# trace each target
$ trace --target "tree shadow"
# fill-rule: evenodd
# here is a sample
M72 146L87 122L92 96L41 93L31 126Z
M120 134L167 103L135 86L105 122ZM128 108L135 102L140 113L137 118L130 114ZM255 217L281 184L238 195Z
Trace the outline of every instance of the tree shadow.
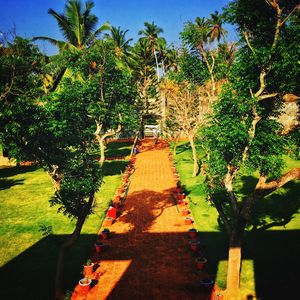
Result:
M176 190L168 189L162 192L144 190L131 193L127 198L116 223L110 227L112 234L110 239L104 241L106 248L105 252L98 254L94 252L93 243L96 235L83 234L75 246L68 255L67 260L65 282L66 289L73 290L81 276L82 266L87 257L100 262L101 275L98 282L94 282L93 290L98 291L108 299L206 299L210 296L210 292L202 288L199 283L201 279L210 278L214 279L218 271L219 263L227 259L227 238L223 232L200 232L199 237L208 261L205 271L199 273L195 267L194 260L197 253L190 250L188 238L186 232L187 228L183 221L183 217L178 218L179 213L171 196ZM292 299L297 294L298 275L300 264L300 230L280 230L276 231L252 232L246 233L243 254L243 259L254 260L256 294L258 298L266 300ZM53 289L58 247L67 236L63 235L53 235L42 239L0 268L0 279L3 284L0 294L0 299L53 299ZM158 217L164 214L168 209L177 221L169 223ZM116 279L113 274L120 274Z
M0 177L0 191L3 190L8 189L16 185L22 185L24 181L24 179L21 180L7 179L6 178L2 179Z
M122 160L115 160L113 161L105 161L103 167L102 171L104 176L111 176L119 174L123 171L128 164L128 161Z
M18 166L14 167L9 167L1 169L0 170L0 178L3 178L15 176L21 174L27 173L28 172L32 172L38 169L40 167L36 166Z
M253 230L266 230L275 226L284 226L288 224L294 217L298 213L300 206L300 182L293 181L288 183L278 191L273 193L261 201L258 202L255 207L253 213L252 226L253 224Z
M132 142L109 142L105 151L105 156L108 157L124 157L130 155L131 150Z

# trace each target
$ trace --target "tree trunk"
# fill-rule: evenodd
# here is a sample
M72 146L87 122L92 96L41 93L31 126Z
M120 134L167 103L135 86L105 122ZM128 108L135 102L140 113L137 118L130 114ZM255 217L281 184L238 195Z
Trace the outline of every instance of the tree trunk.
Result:
M67 254L69 249L72 247L79 237L84 223L87 216L92 206L94 198L94 193L92 193L89 198L88 202L82 214L78 219L76 223L76 226L73 232L62 245L60 248L59 253L57 264L56 274L55 281L55 299L59 299L59 300L64 298L64 285L63 281L64 277L65 262L65 258Z
M226 300L234 300L239 299L240 276L241 266L241 249L243 237L243 232L244 232L243 228L237 228L232 231L230 238L228 258L227 280L226 295Z
M154 55L156 64L157 76L158 82L160 80L159 71L158 61L156 52L155 47L153 53Z
M105 136L101 136L103 137L99 137L98 141L100 149L100 158L99 162L101 167L103 166L105 159L105 147L104 142Z
M176 155L176 152L179 140L179 136L176 136L174 143L173 152L173 157L177 156Z
M198 164L196 149L194 141L194 136L190 135L188 136L190 144L192 150L193 160L193 172L192 177L195 177L197 174L199 169Z

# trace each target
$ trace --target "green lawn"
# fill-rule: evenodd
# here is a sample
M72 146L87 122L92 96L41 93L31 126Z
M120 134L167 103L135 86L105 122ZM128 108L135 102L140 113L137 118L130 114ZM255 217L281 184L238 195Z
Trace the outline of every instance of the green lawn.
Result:
M300 249L300 182L293 181L269 196L256 207L254 221L261 225L265 220L274 222L283 217L286 221L284 225L276 226L261 232L248 232L245 237L243 252L243 261L241 279L241 290L244 295L255 293L263 299L285 299L292 290L293 284L297 285L296 280L300 263L299 257ZM206 247L206 255L209 261L208 272L215 275L219 286L225 289L226 283L228 241L226 233L220 231L217 220L217 210L205 200L205 193L203 185L204 176L191 177L192 171L192 155L187 142L183 143L178 147L175 159L182 183L185 187L189 196L191 209L195 220L195 225L200 232ZM256 183L256 174L252 176L244 175L239 178L237 184L241 195L245 195ZM293 167L300 167L300 161L294 161L286 156L285 161L287 165L285 171ZM278 258L285 254L289 258L284 262L278 262ZM283 288L281 290L269 288L278 286Z
M74 228L74 222L57 212L57 207L50 207L48 202L53 193L53 189L47 174L41 169L33 167L16 167L12 168L0 169L0 209L1 213L0 240L1 247L0 252L0 279L9 281L5 289L0 290L0 299L23 299L26 291L26 299L51 299L53 291L53 283L59 246L66 236L71 233ZM66 287L72 289L80 275L83 263L86 259L104 217L109 204L116 190L121 184L121 174L128 162L120 159L119 161L106 161L103 170L104 176L103 183L96 197L95 213L89 216L83 227L81 238L70 252L67 259L66 274ZM39 230L40 225L52 226L53 234L44 238ZM35 277L36 285L34 289L27 287ZM7 296L8 291L13 294ZM111 153L117 152L116 148Z
M108 144L105 152L105 156L108 158L113 157L124 157L130 155L131 149L133 142L123 142L113 141L109 143Z

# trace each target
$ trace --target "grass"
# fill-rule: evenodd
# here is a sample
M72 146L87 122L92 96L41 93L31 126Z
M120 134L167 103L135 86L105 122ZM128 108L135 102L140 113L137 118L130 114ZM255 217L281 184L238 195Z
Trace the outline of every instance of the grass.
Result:
M130 155L131 149L133 143L131 142L112 142L108 143L105 153L105 155L107 158L114 157L125 157L129 155Z
M57 212L57 207L49 207L49 200L53 193L53 189L47 174L41 169L33 167L13 167L15 168L0 169L0 209L1 213L0 220L1 225L0 230L0 280L11 279L5 289L0 290L0 299L24 299L23 293L26 292L27 299L52 299L53 283L59 246L64 240L66 236L74 230L74 221ZM120 160L118 161L106 161L103 168L103 183L100 190L96 195L96 202L93 215L88 216L82 230L82 235L74 247L69 253L67 259L66 272L67 276L65 284L68 289L72 289L82 270L82 264L86 259L97 233L106 214L107 209L112 198L121 181L121 173L128 161ZM51 226L53 231L52 235L43 238L39 225ZM36 282L34 290L26 287L34 277ZM112 153L118 152L115 147ZM13 293L8 296L7 292Z
M300 234L300 215L299 217L300 199L299 195L300 185L299 181L293 181L264 199L256 206L254 215L253 222L261 225L265 222L275 222L284 218L284 224L273 226L268 230L259 232L255 231L248 232L245 236L243 251L243 261L241 275L241 290L243 295L263 295L262 299L285 299L292 291L293 281L297 287L296 280L300 262L296 255L300 250L299 238ZM225 288L226 284L228 241L226 233L220 231L217 220L218 216L216 209L205 200L205 192L203 184L204 176L191 177L193 168L192 155L187 143L182 142L178 148L175 159L182 183L187 191L190 201L190 205L195 221L196 228L200 231L206 246L206 255L209 261L208 272L215 274L217 283L220 287ZM236 187L239 189L239 193L244 197L255 186L257 179L257 174L250 175L244 175L238 178ZM285 156L286 167L284 172L295 167L300 167L300 161L295 161ZM286 264L278 263L278 257L284 256L288 257ZM281 289L270 289L270 285L277 286L276 281ZM287 280L282 280L282 276L288 276Z

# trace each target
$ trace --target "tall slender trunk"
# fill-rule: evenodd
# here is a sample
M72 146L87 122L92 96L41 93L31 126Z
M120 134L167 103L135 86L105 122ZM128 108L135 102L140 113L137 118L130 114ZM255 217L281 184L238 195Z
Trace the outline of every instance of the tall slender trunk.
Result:
M244 230L240 227L233 230L230 237L229 247L228 262L227 276L226 297L227 300L234 300L239 299L240 287L240 279L241 265L242 261L241 259L242 255L241 250Z
M100 158L99 160L100 166L103 166L105 159L105 146L104 142L105 136L100 136L102 137L97 138L99 144L100 150Z
M62 245L60 248L59 253L57 264L56 274L55 281L55 299L63 299L64 295L64 281L63 283L65 264L65 259L69 249L71 248L78 239L80 235L83 225L88 214L92 206L94 198L94 193L91 193L87 204L80 217L77 219L76 226L73 232L66 240Z
M192 151L193 159L193 172L192 177L195 177L197 175L199 167L198 168L198 163L196 149L194 141L194 137L193 135L189 135L188 137Z
M176 155L176 152L179 140L179 136L180 135L176 136L174 143L173 152L173 157L177 156Z
M159 69L157 56L155 48L154 49L153 54L154 54L156 65L157 76L158 82L160 80Z
M134 156L133 155L133 152L135 147L137 143L138 137L138 133L135 137L133 144L131 148L130 157Z

